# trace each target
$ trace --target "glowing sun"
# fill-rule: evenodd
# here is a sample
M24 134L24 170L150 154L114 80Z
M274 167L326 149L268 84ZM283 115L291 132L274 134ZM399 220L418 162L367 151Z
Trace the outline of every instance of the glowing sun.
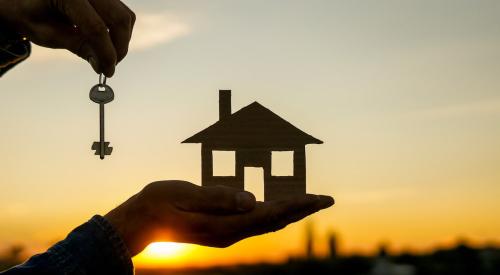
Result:
M147 257L154 258L170 258L174 256L178 255L185 249L185 245L184 244L169 242L157 242L149 244L143 252Z
M190 246L186 244L177 243L169 242L154 242L147 246L141 253L134 257L134 262L142 266L159 266L170 265L175 264L181 262L188 252Z

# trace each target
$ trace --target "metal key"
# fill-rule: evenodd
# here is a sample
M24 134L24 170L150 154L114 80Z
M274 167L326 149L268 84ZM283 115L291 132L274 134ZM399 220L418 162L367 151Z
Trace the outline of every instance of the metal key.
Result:
M111 155L113 148L109 146L110 142L105 142L104 129L104 105L114 100L114 93L111 87L106 84L106 77L101 74L99 77L99 83L90 89L89 98L94 102L99 104L99 112L100 134L100 140L93 143L91 149L95 151L95 155L99 155L101 160L104 159L105 155Z

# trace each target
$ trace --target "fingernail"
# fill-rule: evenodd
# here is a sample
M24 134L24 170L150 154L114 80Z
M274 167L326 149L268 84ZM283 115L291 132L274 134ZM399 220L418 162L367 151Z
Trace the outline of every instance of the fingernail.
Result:
M236 194L236 199L238 210L242 211L249 210L253 208L255 204L255 199L254 195L248 192L240 192Z

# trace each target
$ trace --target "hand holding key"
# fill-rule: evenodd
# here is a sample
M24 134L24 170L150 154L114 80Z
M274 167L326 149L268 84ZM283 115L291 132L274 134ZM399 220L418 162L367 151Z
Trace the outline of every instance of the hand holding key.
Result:
M135 14L123 3L119 0L0 0L0 24L4 27L25 37L30 41L40 46L51 48L60 48L67 49L89 62L97 73L101 73L110 78L114 73L116 64L126 56L135 20Z
M95 154L100 156L100 160L104 159L105 155L111 155L113 148L109 146L110 142L105 142L104 129L104 105L114 100L114 93L111 87L106 84L106 77L101 75L99 77L99 84L95 85L90 91L89 96L92 101L99 104L99 113L100 135L100 139L98 142L94 142L91 149L96 151Z

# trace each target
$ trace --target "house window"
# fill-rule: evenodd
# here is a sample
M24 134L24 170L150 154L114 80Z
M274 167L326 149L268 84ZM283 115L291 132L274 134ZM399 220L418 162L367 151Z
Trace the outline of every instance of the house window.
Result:
M275 176L293 176L294 174L294 152L292 151L273 151L272 154L272 175Z
M235 151L213 151L213 176L235 176Z

